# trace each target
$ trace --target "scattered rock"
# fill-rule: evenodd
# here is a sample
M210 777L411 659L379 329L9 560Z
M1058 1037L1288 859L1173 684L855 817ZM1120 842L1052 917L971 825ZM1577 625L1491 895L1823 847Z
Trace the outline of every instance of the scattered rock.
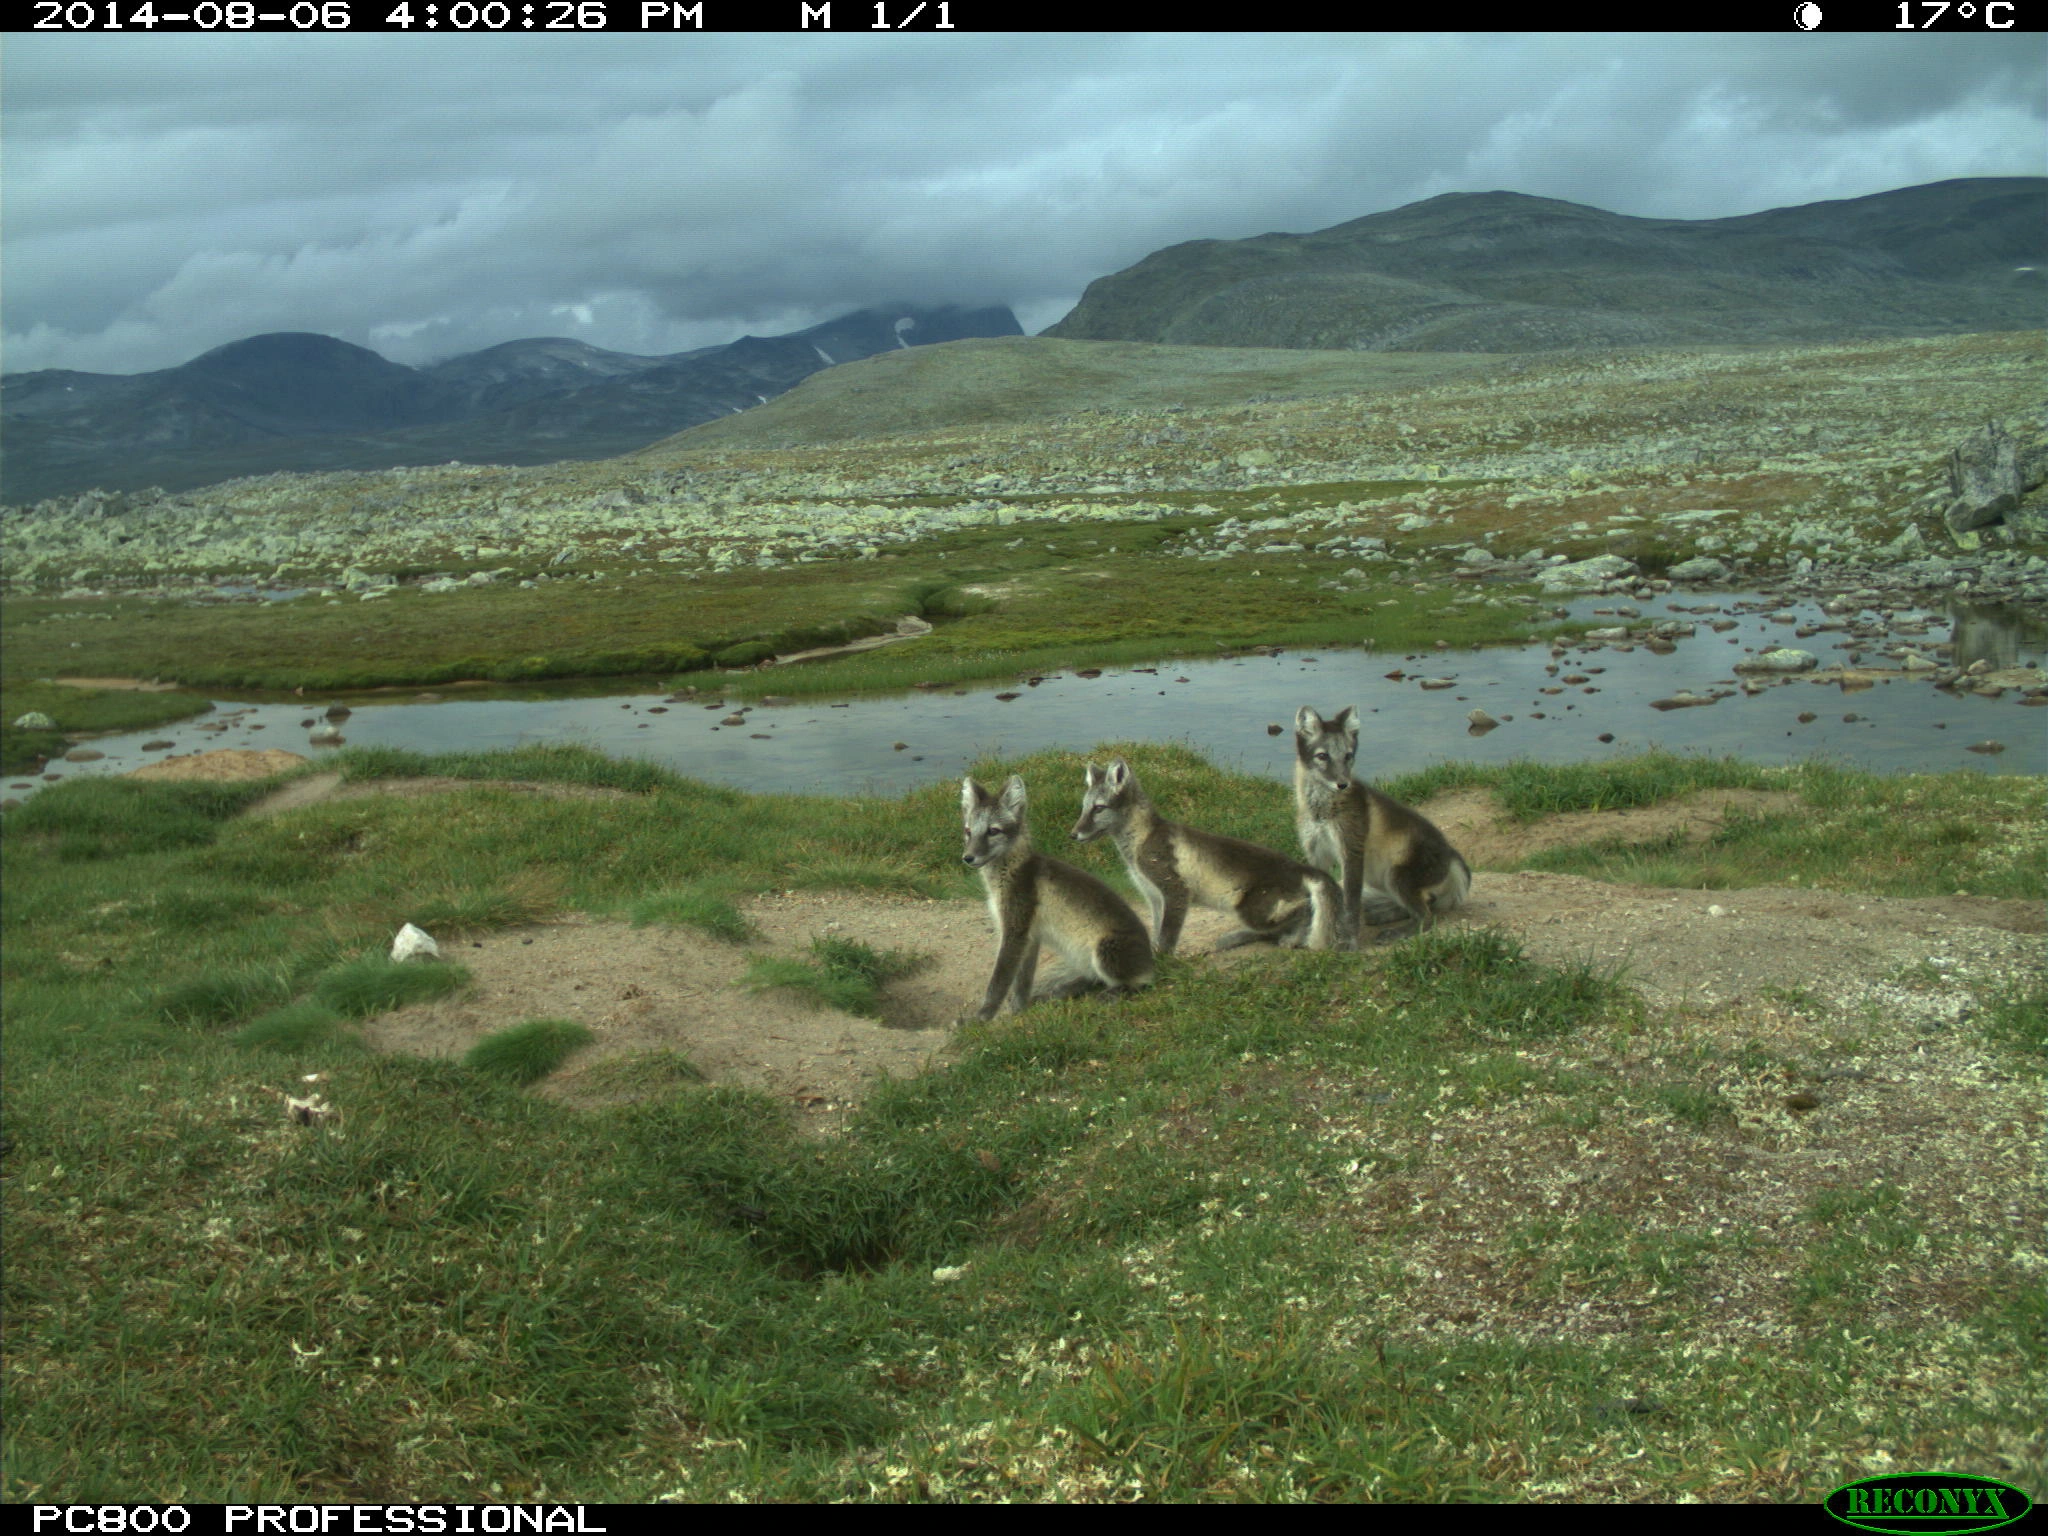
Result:
M1547 595L1596 589L1637 572L1635 563L1620 556L1602 555L1579 561L1552 566L1543 571L1541 591Z
M1735 664L1735 671L1795 672L1813 669L1818 665L1818 659L1813 653L1793 648L1779 648L1747 658Z

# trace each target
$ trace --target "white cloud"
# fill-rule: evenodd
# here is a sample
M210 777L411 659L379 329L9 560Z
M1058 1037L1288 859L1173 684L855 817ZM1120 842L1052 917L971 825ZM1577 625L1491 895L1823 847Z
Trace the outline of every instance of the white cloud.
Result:
M5 368L164 366L262 329L316 330L375 346L404 361L562 330L605 347L659 353L810 323L857 305L891 300L1012 304L1030 331L1049 323L1093 279L1177 241L1320 228L1445 191L1508 188L1646 216L1712 217L1956 176L2040 173L2045 70L2036 39L1757 36L1176 35L889 37L160 37L145 51L122 39L29 35L0 54L7 178Z

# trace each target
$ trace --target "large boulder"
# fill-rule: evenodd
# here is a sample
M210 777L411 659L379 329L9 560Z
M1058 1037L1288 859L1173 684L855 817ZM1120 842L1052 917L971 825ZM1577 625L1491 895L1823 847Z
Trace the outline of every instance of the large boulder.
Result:
M1948 467L1950 499L1943 518L1951 532L1961 533L2004 520L2020 507L2023 497L2048 481L2048 447L2039 441L2023 442L2015 439L2000 422L1994 421L1951 451Z
M1610 582L1635 575L1637 568L1634 562L1617 555L1602 555L1583 560L1550 567L1541 572L1541 591L1547 594L1597 590Z

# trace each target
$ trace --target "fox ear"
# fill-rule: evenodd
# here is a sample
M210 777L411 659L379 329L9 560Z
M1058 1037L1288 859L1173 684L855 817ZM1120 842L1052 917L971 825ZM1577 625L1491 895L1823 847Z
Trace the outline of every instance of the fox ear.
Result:
M1356 706L1348 706L1330 722L1330 728L1355 737L1359 729Z
M1086 789L1093 790L1099 785L1103 777L1102 771L1092 762L1085 765L1084 770Z
M1304 735L1312 735L1321 730L1323 723L1315 710L1309 707L1304 706L1298 709L1295 723L1296 731Z
M971 815L979 803L986 800L986 794L971 777L963 777L961 799L963 814Z
M1111 762L1106 778L1113 791L1122 791L1131 780L1131 771L1127 762L1121 757L1117 757Z
M1001 803L1004 808L1014 814L1024 809L1027 797L1025 784L1021 776L1013 774L1008 781L1001 797Z

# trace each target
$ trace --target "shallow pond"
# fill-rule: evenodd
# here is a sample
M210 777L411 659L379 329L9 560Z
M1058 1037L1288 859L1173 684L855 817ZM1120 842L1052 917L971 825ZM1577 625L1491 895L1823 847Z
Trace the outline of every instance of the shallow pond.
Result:
M1220 765L1285 779L1291 772L1290 722L1301 704L1329 713L1356 703L1366 723L1360 765L1380 779L1444 760L1574 762L1633 755L1654 747L1781 763L1813 757L1879 771L2048 772L2048 711L2022 705L2015 689L1996 699L1946 693L1909 674L1855 689L1797 678L1702 706L1659 711L1650 701L1740 687L1735 662L1786 644L1815 652L1825 669L1859 653L1868 667L1895 668L1877 642L1832 629L1795 639L1797 628L1854 618L1757 593L1676 593L1651 601L1590 597L1570 604L1572 616L1634 627L1672 618L1698 626L1668 654L1609 645L1533 646L1420 654L1328 649L1185 662L901 695L756 706L677 700L658 694L358 703L343 726L347 743L439 752L567 742L657 762L690 776L765 792L891 793L965 772L977 759L1130 740L1181 741ZM57 777L123 772L170 755L226 748L280 748L319 757L303 724L321 705L223 703L214 713L145 732L93 739L100 761L48 765ZM1953 639L1956 663L2040 667L2048 626L2007 610L1895 610L1893 638L1925 648ZM1481 736L1467 725L1474 707L1504 722ZM15 796L46 781L22 776L7 784ZM2006 747L1993 755L1967 750L1990 739ZM721 723L744 707L744 724Z

